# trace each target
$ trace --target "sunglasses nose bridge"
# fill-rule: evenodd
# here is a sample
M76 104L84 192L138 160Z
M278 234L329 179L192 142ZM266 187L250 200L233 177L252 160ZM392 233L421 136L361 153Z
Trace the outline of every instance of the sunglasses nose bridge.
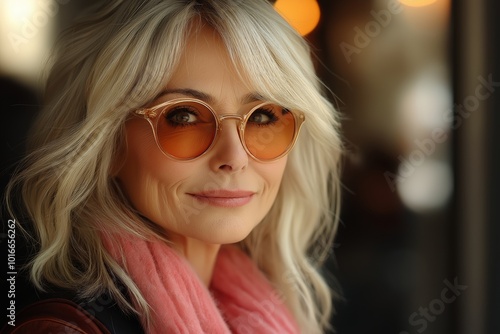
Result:
M240 130L241 130L243 125L244 117L238 114L225 114L223 115L219 115L218 118L220 128L222 131L222 123L224 120L233 119L237 120L238 128Z
M238 136L243 146L246 146L243 144L243 140L242 136L243 134L244 120L244 116L242 116L238 114L225 114L217 116L218 122L218 131L223 131L223 127L222 123L224 120L228 120L232 119L236 120Z
M243 120L243 116L236 114L223 114L218 116L220 122L227 119L237 119L241 122Z

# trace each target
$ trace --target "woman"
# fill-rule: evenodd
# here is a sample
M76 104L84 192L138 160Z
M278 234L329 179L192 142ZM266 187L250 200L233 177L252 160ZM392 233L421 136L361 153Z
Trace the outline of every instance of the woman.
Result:
M332 309L330 290L318 270L328 251L335 231L338 202L338 166L340 147L335 111L321 92L322 85L315 74L307 44L266 1L208 0L167 1L163 0L131 1L117 0L108 2L67 31L60 42L46 86L46 104L32 132L29 155L23 171L12 181L9 193L18 187L27 216L33 222L38 248L29 266L31 282L41 291L48 286L73 291L82 300L91 301L105 292L118 304L120 312L137 314L143 330L149 333L265 333L324 332Z

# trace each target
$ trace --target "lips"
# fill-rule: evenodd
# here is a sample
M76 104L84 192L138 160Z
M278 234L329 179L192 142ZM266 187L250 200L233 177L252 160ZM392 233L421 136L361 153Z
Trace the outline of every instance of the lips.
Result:
M200 202L210 205L220 207L237 207L242 206L250 202L255 194L255 192L242 190L230 190L220 189L218 190L205 191L198 193L189 193L187 194L193 197Z

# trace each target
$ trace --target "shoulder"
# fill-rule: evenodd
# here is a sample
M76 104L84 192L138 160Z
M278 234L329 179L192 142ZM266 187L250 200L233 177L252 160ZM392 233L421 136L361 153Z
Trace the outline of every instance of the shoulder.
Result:
M28 270L19 270L15 278L15 296L10 300L14 307L12 318L8 316L0 320L0 334L72 333L137 334L144 333L138 317L134 314L124 312L110 295L106 293L88 298L82 298L80 291L76 288L72 290L65 289L47 284L44 291L38 290L30 280ZM24 269L33 252L21 233L16 241L16 267ZM120 291L128 298L127 290L123 287ZM0 304L9 306L5 302Z
M10 321L0 330L0 334L22 334L26 333L35 334L39 333L106 334L139 334L144 332L137 316L133 314L127 314L117 305L116 301L107 294L100 295L90 300L80 299L76 291L63 290L55 288L46 292L41 292L26 280L19 277L16 295L14 321Z
M53 333L98 334L110 334L106 327L94 318L77 304L69 300L57 298L52 298L33 303L25 308L17 315L15 320L7 324L1 332L3 334L22 334Z

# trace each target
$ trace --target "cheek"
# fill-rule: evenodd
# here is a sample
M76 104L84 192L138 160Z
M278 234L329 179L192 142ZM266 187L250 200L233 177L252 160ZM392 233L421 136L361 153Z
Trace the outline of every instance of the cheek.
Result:
M154 173L157 166L161 163L160 159L161 152L155 152L158 150L155 143L152 131L148 123L144 120L138 119L134 119L127 122L125 131L126 133L126 142L125 147L122 151L122 156L121 158L123 162L120 169L116 174L121 183L126 189L128 193L139 191L142 184L142 179L146 176Z
M116 175L123 190L133 206L144 215L154 221L163 220L161 216L166 214L165 209L165 203L177 201L176 197L177 189L182 182L190 176L190 169L184 164L178 163L164 156L156 145L151 128L145 120L138 119L129 121L126 126L126 134L127 144L124 153L123 163Z
M271 163L262 164L257 168L257 172L260 174L269 190L269 195L274 197L279 189L284 172L287 162L287 156L280 159Z

